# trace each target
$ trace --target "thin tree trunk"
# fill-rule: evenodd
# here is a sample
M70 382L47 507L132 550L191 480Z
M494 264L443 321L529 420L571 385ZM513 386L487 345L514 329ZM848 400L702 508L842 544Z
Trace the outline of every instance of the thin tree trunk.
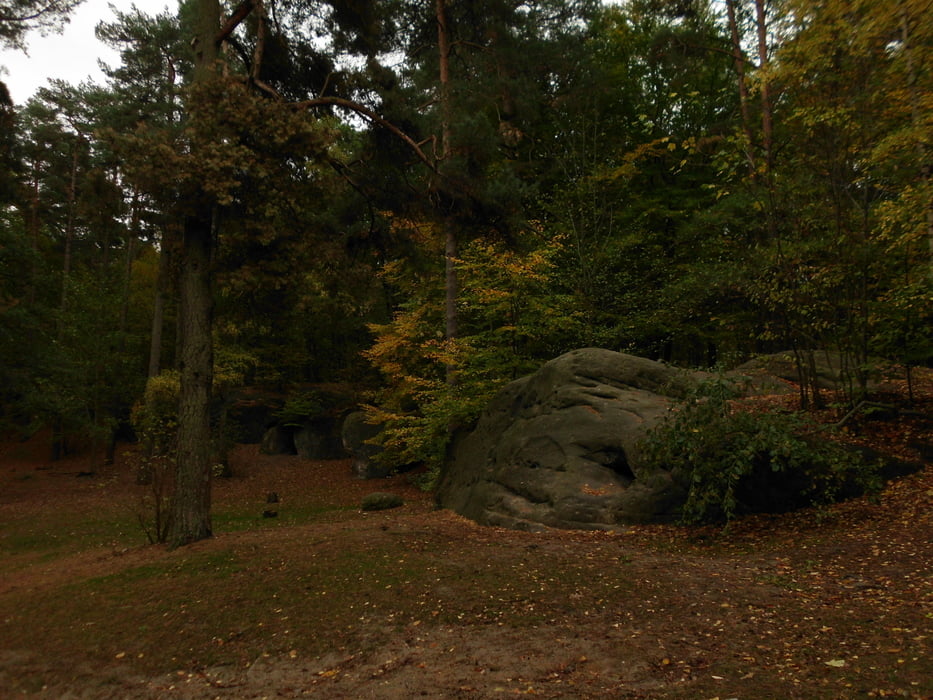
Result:
M445 334L448 341L456 338L458 334L458 324L457 301L459 289L459 283L456 263L458 254L456 233L453 225L448 221L446 226L445 237ZM450 372L447 380L451 379Z
M124 261L124 268L123 285L119 323L120 339L120 353L125 350L125 335L128 319L132 278L132 268L136 250L136 245L139 235L139 192L134 190L131 208L131 223L126 244L126 253Z
M31 243L33 261L29 285L26 294L27 301L30 306L35 303L38 284L39 270L39 242L41 226L40 219L40 180L39 163L34 160L32 172L31 193L28 220L28 225Z
M158 281L153 304L153 313L151 326L149 359L147 376L151 378L158 376L161 370L161 352L164 312L165 298L161 283ZM161 271L165 254L161 252L159 264L161 278Z
M148 377L154 377L160 375L162 364L162 354L164 323L164 316L166 300L174 286L170 270L174 242L170 231L167 227L163 234L160 248L156 288L153 303L153 312L151 328L148 370ZM176 358L181 357L177 353Z
M754 152L754 136L750 116L748 88L746 78L744 53L741 46L741 36L739 30L736 10L735 6L736 0L726 0L727 16L731 34L732 47L740 105L743 132L747 141L746 152L746 157L749 163L750 173L753 178L757 176L757 167Z
M447 20L446 0L436 0L435 8L438 31L439 74L441 109L441 147L438 157L443 162L448 160L451 154L451 127L450 74L449 61L451 49L449 30ZM457 300L459 292L457 265L458 244L456 228L447 213L443 212L441 217L443 222L445 242L445 338L449 341L456 339L458 332ZM446 379L448 384L455 385L457 381L455 366L448 362L446 369Z
M921 107L917 87L918 77L914 59L908 9L907 4L901 0L898 9L900 20L901 37L906 64L908 90L911 106L911 123L915 128L919 128L921 120ZM915 146L921 167L920 176L922 191L926 193L926 226L929 254L929 274L933 282L933 197L929 194L931 179L931 167L927 144L922 139L918 139Z
M153 312L151 325L149 359L147 376L150 378L158 376L161 372L165 306L166 300L174 286L170 277L171 245L175 244L175 238L171 235L175 228L164 227L159 254L159 258L156 287L153 303ZM174 122L175 108L175 88L176 72L174 64L170 58L166 58L166 95L169 108L168 112L170 124ZM174 356L179 358L179 352Z
M70 175L70 186L68 196L68 212L66 220L62 270L61 291L59 306L59 315L56 325L56 337L59 343L64 342L64 316L67 308L72 256L72 243L74 235L78 154L78 144L76 139L73 149L72 169ZM61 414L54 418L52 425L52 460L57 460L67 455L67 443L64 431L64 418ZM38 185L35 191L34 207L35 225L38 232ZM34 237L34 245L37 251L38 245L38 233ZM95 383L94 389L96 393L97 388Z
M755 0L757 30L759 61L759 71L761 75L761 90L760 95L762 115L762 141L765 157L765 165L767 173L770 173L773 167L773 126L772 103L770 92L768 70L770 65L767 36L767 19L765 5L765 0Z
M261 72L266 40L266 21L265 8L262 0L257 0L254 4L254 13L257 19L256 40L256 44L253 53L251 71L251 78L254 82L261 80Z
M771 94L769 70L770 65L768 41L768 22L765 4L768 0L755 0L758 47L761 119L762 125L762 141L764 173L767 200L765 217L768 238L775 246L779 256L783 255L782 240L777 218L777 198L774 169L774 153L773 98Z
M57 333L58 340L62 342L64 329L64 315L67 309L69 285L72 259L72 246L74 235L75 220L78 152L78 142L76 138L73 151L72 169L70 175L70 184L68 196L68 211L65 229L61 292Z

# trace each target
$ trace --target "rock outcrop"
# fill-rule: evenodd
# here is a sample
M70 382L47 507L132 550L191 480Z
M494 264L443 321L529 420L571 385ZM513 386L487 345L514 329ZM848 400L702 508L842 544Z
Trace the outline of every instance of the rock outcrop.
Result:
M375 459L382 451L381 446L369 442L380 434L383 429L383 425L368 423L365 411L356 411L347 415L343 422L341 434L343 448L351 457L351 470L356 477L363 479L374 479L387 477L395 471L392 467L380 463Z
M535 373L506 385L486 409L473 431L454 440L451 456L441 475L437 493L438 503L482 524L522 529L556 528L612 528L621 524L669 520L686 497L683 489L668 471L646 468L641 458L639 444L647 431L664 417L672 402L684 397L702 376L649 360L600 349L575 350L547 363Z

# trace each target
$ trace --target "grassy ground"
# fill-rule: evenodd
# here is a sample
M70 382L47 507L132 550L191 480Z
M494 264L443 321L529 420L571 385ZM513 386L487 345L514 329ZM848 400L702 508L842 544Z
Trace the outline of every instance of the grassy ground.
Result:
M613 533L570 532L524 533L478 526L434 505L403 478L367 483L351 478L347 462L317 462L260 455L254 446L239 446L233 456L234 478L215 483L215 538L175 551L148 545L136 519L145 490L133 483L130 449L114 465L94 470L83 458L45 462L42 443L0 444L0 698L30 696L53 698L254 698L269 697L376 698L492 698L523 694L552 698L798 698L933 697L933 472L931 468L888 485L878 504L859 499L818 511L741 520L726 532L665 526L623 528ZM374 490L398 493L407 503L397 510L361 513L361 497ZM262 518L270 490L279 493L278 518ZM911 430L926 430L923 421L899 433L905 445Z

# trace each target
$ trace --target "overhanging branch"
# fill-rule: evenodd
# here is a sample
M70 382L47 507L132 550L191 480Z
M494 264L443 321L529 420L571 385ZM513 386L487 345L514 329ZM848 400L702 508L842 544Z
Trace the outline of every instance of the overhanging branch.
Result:
M363 105L343 98L335 97L322 97L291 104L294 108L307 109L323 106L335 106L355 112L363 116L387 130L401 140L413 151L417 158L429 168L434 173L438 172L436 163L430 159L416 142L398 127Z
M247 17L257 4L257 0L243 0L236 8L230 17L224 24L216 36L214 41L218 45L227 39L240 23Z

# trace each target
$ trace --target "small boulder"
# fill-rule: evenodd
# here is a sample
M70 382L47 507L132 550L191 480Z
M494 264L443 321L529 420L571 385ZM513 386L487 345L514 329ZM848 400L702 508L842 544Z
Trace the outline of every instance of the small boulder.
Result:
M361 508L364 511L376 511L396 508L404 505L404 501L400 495L382 492L375 492L367 495L363 498Z

